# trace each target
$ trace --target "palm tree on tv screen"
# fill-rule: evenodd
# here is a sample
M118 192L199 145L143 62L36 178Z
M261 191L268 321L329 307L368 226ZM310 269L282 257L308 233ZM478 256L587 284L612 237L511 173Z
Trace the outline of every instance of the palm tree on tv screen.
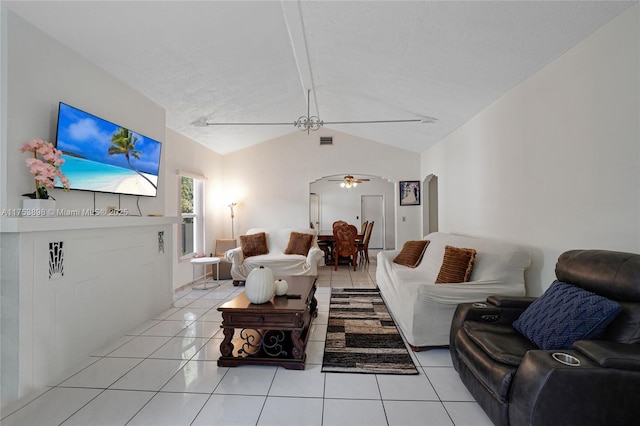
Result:
M112 145L108 149L108 155L119 155L124 154L129 167L151 184L156 189L158 188L152 181L139 171L131 164L130 156L140 160L140 155L143 152L135 149L138 138L126 128L120 128L115 132L111 138Z

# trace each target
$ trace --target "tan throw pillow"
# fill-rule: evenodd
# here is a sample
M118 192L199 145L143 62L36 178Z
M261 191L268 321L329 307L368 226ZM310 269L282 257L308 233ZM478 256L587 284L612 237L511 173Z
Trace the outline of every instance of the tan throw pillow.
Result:
M300 255L307 256L313 240L314 236L313 234L309 234L292 231L290 237L287 248L285 250L284 254L295 254Z
M254 234L244 235L240 235L240 241L243 254L244 257L248 257L266 254L268 254L268 249L266 239L266 234L263 232Z
M471 276L473 264L476 254L476 249L460 248L447 245L445 247L445 251L442 265L436 280L436 284L441 283L455 283L468 282Z
M430 242L429 240L415 240L413 241L407 241L405 242L401 251L396 257L393 261L394 263L406 266L412 268L416 268L420 263L426 250L426 249Z

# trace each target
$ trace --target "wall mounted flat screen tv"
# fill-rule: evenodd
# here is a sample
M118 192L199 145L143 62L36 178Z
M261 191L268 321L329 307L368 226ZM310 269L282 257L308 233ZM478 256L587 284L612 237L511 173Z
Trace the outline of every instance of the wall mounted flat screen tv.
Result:
M63 152L64 164L60 167L70 182L70 189L141 196L157 196L157 189L162 143L61 102L59 106L56 140L56 147Z

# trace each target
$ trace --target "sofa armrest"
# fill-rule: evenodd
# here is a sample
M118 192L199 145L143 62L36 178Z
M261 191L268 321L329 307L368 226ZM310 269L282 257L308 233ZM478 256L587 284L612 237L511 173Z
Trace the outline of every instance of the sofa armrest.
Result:
M519 297L499 295L492 295L487 298L488 303L497 307L510 308L516 308L524 310L537 298L533 297Z
M378 265L383 264L381 263L387 262L391 264L393 260L400 252L400 250L383 250L377 253L377 261Z
M238 265L242 264L244 258L241 246L233 249L229 250L225 253L225 259L233 264Z
M601 367L640 371L640 345L619 343L610 341L588 340L582 340L574 343L573 348L586 356Z
M452 320L452 332L449 336L454 336L453 328L459 329L465 321L470 321L487 322L510 325L519 316L522 311L509 308L501 308L482 302L476 302L472 303L466 303L458 305Z
M465 321L476 321L481 322L504 323L503 308L496 307L483 302L476 302L474 303L464 303L458 305L452 319L449 336L450 354L452 358L453 365L456 371L460 371L460 362L457 357L456 342L456 333L462 328Z
M525 355L512 381L509 405L509 423L515 425L545 426L550 425L574 425L637 424L640 413L640 406L637 402L637 391L640 380L640 371L635 371L612 368L603 368L577 350L561 350L577 358L581 361L579 366L566 366L555 360L552 355L556 351L530 350Z
M463 303L458 305L452 319L450 331L450 350L454 367L459 372L459 361L456 357L455 338L458 330L462 328L465 321L472 321L510 325L522 314L528 305L526 301L531 298L522 297L490 296L486 302ZM489 299L493 299L497 304L499 300L504 300L503 306L499 306L489 301ZM505 301L512 298L512 303ZM521 303L515 302L520 299Z
M319 247L313 246L309 249L306 260L306 266L310 268L314 265L318 266L317 265L320 260L320 259L324 257L324 253Z

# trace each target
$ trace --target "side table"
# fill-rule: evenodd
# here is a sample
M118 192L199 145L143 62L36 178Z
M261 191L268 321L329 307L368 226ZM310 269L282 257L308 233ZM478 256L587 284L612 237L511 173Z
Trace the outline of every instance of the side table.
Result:
M190 261L193 268L193 272L192 289L203 290L207 290L214 287L207 287L206 270L206 265L211 264L211 265L216 264L216 283L219 287L219 266L221 259L218 257L202 257L200 258L195 258ZM196 285L196 268L200 265L204 265L205 269L205 277L204 282L200 285Z

